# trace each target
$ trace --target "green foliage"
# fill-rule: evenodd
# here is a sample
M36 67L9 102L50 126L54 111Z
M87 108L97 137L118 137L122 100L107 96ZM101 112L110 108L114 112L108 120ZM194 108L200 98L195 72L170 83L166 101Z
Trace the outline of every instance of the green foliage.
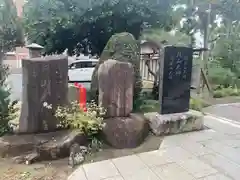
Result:
M240 90L236 88L229 87L227 88L220 88L214 91L213 97L216 98L220 98L230 96L239 96L240 94Z
M62 129L67 128L77 129L89 137L92 137L98 133L103 127L103 115L105 114L105 110L101 107L97 106L94 102L89 103L87 106L87 110L85 113L82 108L79 108L79 103L75 102L72 102L70 106L64 106L66 107L59 106L56 110L55 115L58 120L59 120L59 124L58 127ZM52 107L45 102L44 107L51 109Z
M139 104L139 112L145 113L152 112L159 112L160 108L160 105L158 100L146 100L146 99L142 101L142 104ZM190 101L190 109L197 110L195 111L200 111L205 107L210 106L210 104L200 99L196 98L191 98Z
M211 84L213 85L214 89L215 89L221 86L226 87L233 86L236 81L237 78L235 74L228 68L224 68L222 67L220 62L216 60L214 60L209 62L209 70L208 77Z
M148 29L144 31L143 32L141 38L141 39L145 40L149 40L160 43L160 42L165 41L167 41L167 44L172 45L188 45L189 43L189 37L185 34L176 29L174 31L168 32L164 30L160 29L156 29L150 28L152 29Z
M31 0L26 3L24 10L25 29L28 37L31 42L35 42L44 46L46 53L58 52L59 53L63 52L66 48L72 53L86 52L87 53L90 48L92 54L100 54L105 46L108 40L113 34L127 31L132 34L137 38L139 38L142 28L155 27L170 29L173 23L171 17L172 7L171 9L172 0L148 0L150 1L142 0L62 0Z
M98 87L99 89L98 80L98 70L99 66L107 60L112 59L113 59L120 62L127 62L132 64L134 72L134 94L133 101L134 99L133 109L137 108L136 107L137 101L139 101L140 95L142 88L142 80L140 74L140 49L138 41L136 40L132 34L125 32L121 32L123 33L118 33L112 36L108 41L100 57L99 63L98 64L95 68L92 76L91 87L91 93L92 99L96 102L98 102Z
M196 110L197 111L201 111L203 107L204 108L209 106L211 105L206 102L198 98L191 98L190 101L190 109Z
M22 28L18 17L15 5L14 5L12 0L0 0L0 55L7 52L12 50L15 46L24 44L23 43ZM0 60L1 62L1 58L0 56Z
M16 114L18 110L16 107L16 106L18 102L16 101L11 102L10 95L10 89L7 87L6 80L8 73L8 68L5 66L0 66L0 136L1 136L11 131L11 129L9 123L10 121L15 119L16 118Z
M229 33L229 29L223 26L218 29L217 30L220 35L221 35L219 39L217 40L213 50L213 57L219 61L221 66L224 68L228 68L229 69L234 73L235 73L237 77L240 77L240 61L239 56L240 58L240 52L239 48L240 44L240 23L236 23L232 25L231 30Z

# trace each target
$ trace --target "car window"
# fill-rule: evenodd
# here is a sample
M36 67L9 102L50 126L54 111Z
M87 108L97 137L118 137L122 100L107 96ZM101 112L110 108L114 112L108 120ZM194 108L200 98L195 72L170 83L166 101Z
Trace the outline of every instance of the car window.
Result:
M68 68L71 69L75 69L76 67L76 63L73 63L69 65Z
M94 68L96 66L97 62L85 61L87 62L76 62L75 64L75 68L78 68L76 69L81 68Z

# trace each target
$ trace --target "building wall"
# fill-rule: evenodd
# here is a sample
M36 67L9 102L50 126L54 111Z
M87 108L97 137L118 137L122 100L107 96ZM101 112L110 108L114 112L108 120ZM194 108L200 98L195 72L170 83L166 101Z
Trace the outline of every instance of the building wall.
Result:
M27 48L23 47L16 47L15 51L13 52L7 53L6 56L6 60L11 61L10 65L14 65L18 68L21 63L17 62L13 62L14 60L19 61L21 61L22 57L27 57L29 56L29 52ZM17 11L19 17L22 17L23 8L25 1L26 0L13 0L14 3L16 7Z

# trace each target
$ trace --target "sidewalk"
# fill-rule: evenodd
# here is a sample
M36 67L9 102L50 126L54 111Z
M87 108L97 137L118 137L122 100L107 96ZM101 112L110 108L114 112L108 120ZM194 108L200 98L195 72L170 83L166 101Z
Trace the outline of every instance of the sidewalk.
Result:
M238 180L240 173L240 125L235 125L228 122L222 121L212 116L205 116L205 122L206 126L212 129L201 131L165 137L158 150L134 155L98 162L84 165L79 167L68 179L71 180Z

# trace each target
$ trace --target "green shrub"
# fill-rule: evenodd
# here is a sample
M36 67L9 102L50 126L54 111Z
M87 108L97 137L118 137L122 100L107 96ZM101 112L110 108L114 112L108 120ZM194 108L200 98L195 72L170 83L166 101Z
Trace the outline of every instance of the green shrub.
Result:
M155 100L144 100L141 105L139 109L139 112L147 113L150 112L158 112L160 109L160 105L159 101ZM200 99L195 98L191 98L190 101L190 109L196 110L201 112L202 108L209 106L210 104Z
M238 96L240 95L240 91L236 88L232 88L231 86L227 88L220 88L214 91L213 96L215 98L220 98L230 96Z
M209 81L212 85L213 87L217 87L221 86L225 88L232 86L233 86L237 79L236 73L235 75L229 68L223 68L220 63L219 61L215 60L209 62L209 68L208 75Z
M141 105L139 107L139 112L145 112L143 113L152 112L158 112L160 110L160 106L159 101L155 100L143 100Z
M58 120L59 121L58 128L63 129L67 128L80 130L82 133L91 138L98 134L98 132L102 129L104 124L103 121L103 117L105 113L105 110L101 107L97 106L94 102L87 104L87 110L86 112L79 108L79 103L75 102L73 102L68 106L61 106L57 107L55 114L55 116ZM52 107L45 102L43 105L45 107L51 109Z
M190 101L190 109L196 110L197 111L201 111L202 109L203 108L208 106L211 105L206 102L200 99L196 98L191 98Z
M16 112L19 110L16 107L18 101L14 101L12 102L10 98L10 90L7 85L6 81L8 74L8 67L6 66L0 66L0 136L1 136L11 131L12 130L9 123L10 121L15 119L17 115L16 116Z

